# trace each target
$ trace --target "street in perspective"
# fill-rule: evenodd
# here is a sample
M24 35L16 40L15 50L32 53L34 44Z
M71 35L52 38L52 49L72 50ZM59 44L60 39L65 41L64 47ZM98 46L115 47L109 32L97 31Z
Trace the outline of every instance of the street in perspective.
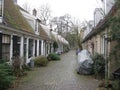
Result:
M120 90L120 0L0 0L0 90Z
M50 61L47 67L44 67L36 68L32 71L30 71L29 75L27 77L23 78L23 80L21 81L19 86L14 89L11 90L97 90L99 82L99 80L95 79L93 76L89 75L81 75L77 74L78 63L77 63L75 51L69 51L69 52L62 55L61 56L61 60L59 61Z

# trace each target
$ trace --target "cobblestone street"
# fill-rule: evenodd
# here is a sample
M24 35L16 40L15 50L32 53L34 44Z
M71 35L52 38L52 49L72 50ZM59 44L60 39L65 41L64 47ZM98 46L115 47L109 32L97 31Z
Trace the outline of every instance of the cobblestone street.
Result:
M61 55L61 60L59 61L50 61L47 67L44 67L36 68L32 71L28 72L28 76L22 79L21 84L16 88L11 90L97 90L97 87L99 82L96 80L91 76L78 75L76 71L77 66L77 62L76 58L75 51L71 51L65 54Z

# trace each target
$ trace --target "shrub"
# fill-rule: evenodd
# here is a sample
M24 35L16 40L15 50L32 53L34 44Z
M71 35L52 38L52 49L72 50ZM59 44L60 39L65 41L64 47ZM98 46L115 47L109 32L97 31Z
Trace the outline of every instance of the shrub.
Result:
M0 65L0 90L4 90L8 88L9 86L10 88L10 86L13 82L15 80L15 76L13 76L11 67L5 63L1 64Z
M52 53L50 54L49 54L47 58L49 59L47 60L60 60L60 56L58 54Z
M31 70L30 66L24 64L22 67L23 70L26 71L30 71Z
M104 76L105 70L105 60L103 56L103 55L96 53L95 56L92 57L93 61L94 61L93 68L95 76Z
M18 77L23 76L23 71L21 67L21 61L22 61L20 56L16 55L12 57L12 67L14 74Z
M114 89L115 90L120 90L120 81L118 80L114 80L112 84Z
M46 66L48 63L48 61L46 57L44 56L39 56L34 59L36 67L37 66Z

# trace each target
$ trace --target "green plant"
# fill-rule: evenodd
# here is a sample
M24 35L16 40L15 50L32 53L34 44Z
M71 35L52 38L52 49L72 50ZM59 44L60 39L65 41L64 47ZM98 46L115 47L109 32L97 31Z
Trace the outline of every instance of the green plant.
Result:
M92 58L94 62L93 64L93 68L95 76L98 77L96 76L101 76L101 74L104 75L105 71L105 60L103 56L103 55L96 53Z
M23 70L26 71L30 71L31 70L30 66L24 64L22 67Z
M47 58L49 59L47 60L60 60L60 56L58 54L52 53L50 54L49 54Z
M2 60L1 58L0 63L4 63L8 61L9 60L3 59Z
M14 74L18 77L22 76L23 74L23 70L20 65L21 65L21 61L22 61L20 57L20 55L19 57L16 53L14 57L13 55L12 62L12 67Z
M58 46L57 42L54 42L53 45L54 48L58 48Z
M114 80L113 82L112 80L113 89L116 90L120 90L120 81L118 80Z
M115 41L117 44L116 43L114 47L111 51L110 56L113 58L115 58L113 59L119 61L120 55L120 51L119 53L120 49L120 0L115 0L116 2L114 7L113 14L111 16L108 21L109 23L110 28L109 26L110 30L110 32L108 33L110 37L110 41Z
M8 88L9 86L10 88L10 86L13 82L15 80L15 76L13 74L12 69L8 64L4 63L3 63L1 64L0 65L0 90L4 90Z
M48 63L48 61L46 57L44 56L39 56L34 59L36 67L37 66L46 66Z

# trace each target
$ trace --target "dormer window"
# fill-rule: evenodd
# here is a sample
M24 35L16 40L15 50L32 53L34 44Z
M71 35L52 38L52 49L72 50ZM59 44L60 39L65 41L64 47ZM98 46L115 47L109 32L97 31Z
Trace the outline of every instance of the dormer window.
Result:
M37 19L35 21L35 32L38 36L39 34L39 29L38 31L39 27L38 29L40 21L41 20Z
M4 0L0 0L0 22L2 22L3 12L3 5L4 7L3 3L4 5Z

